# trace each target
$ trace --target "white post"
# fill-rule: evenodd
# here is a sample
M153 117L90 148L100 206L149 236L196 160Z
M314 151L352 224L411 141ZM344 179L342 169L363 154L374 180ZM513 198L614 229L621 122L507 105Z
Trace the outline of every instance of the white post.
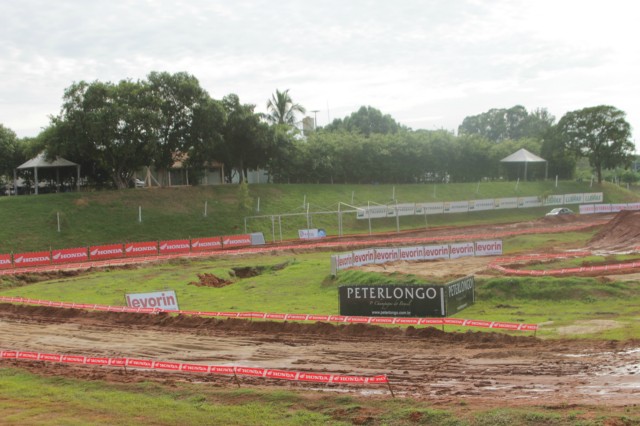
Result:
M556 175L555 182L555 186L557 189L558 185L558 175Z
M60 220L60 216L58 211L57 214L57 232L60 232L61 231Z
M307 217L307 229L311 228L310 227L310 224L309 209L310 204L308 202L307 207L306 215Z
M303 204L302 206L304 209L307 203L306 202L306 194L305 193L303 200Z
M207 213L208 201L205 201L204 212L204 217L207 217Z
M351 202L351 204L354 204L354 192L356 191L352 191Z
M371 221L370 210L370 201L368 201L368 206L367 213L369 229L369 235L373 234L372 233Z
M397 233L401 232L400 231L399 217L398 204L396 199L396 209L395 207L396 213L396 217Z
M275 237L275 220L274 216L271 216L272 228L272 240L274 243L276 242Z
M590 188L593 186L593 174L591 177Z
M258 197L257 204L257 212L260 212L260 197Z
M436 185L434 182L433 195L434 200L436 197Z
M395 186L393 186L392 189L392 200L396 201L395 200L396 198L395 195Z
M278 216L279 228L280 241L281 243L283 239L282 234L282 228L281 217L280 215Z
M139 215L138 220L140 224L142 221L142 215L141 206L139 206Z

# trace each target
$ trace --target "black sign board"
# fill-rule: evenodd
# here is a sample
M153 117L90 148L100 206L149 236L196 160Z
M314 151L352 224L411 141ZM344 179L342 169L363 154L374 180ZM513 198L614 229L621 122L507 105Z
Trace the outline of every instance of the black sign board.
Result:
M473 275L442 285L347 285L339 287L340 315L374 317L378 316L389 317L441 317L450 316L473 304L475 300L475 284Z
M475 283L473 275L463 278L446 284L444 293L445 299L446 316L450 316L455 314L467 307L471 305L475 302Z
M347 285L339 287L340 314L351 316L376 316L399 317L440 317L445 315L444 287L436 286L414 285Z

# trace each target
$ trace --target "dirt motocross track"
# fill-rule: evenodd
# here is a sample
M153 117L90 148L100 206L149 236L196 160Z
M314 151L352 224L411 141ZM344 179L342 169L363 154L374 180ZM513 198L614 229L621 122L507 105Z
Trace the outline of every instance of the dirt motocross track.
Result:
M123 356L170 361L277 368L299 371L326 372L360 375L387 374L396 395L427 399L443 403L464 400L488 406L511 406L575 404L634 405L640 400L640 340L624 341L540 340L530 334L512 335L485 332L445 333L435 328L386 328L361 324L337 325L322 323L309 324L210 319L180 316L92 312L75 310L0 304L0 348L96 356ZM134 381L141 380L182 380L211 382L219 386L237 386L229 377L145 371L124 371L116 368L75 366L38 362L0 361L1 366L16 365L43 374L67 375L92 380ZM242 378L242 384L312 388L343 391L347 389L367 395L389 395L386 386L374 387L307 385L284 381ZM587 222L596 218L574 218L538 221L545 226L563 225L570 220ZM489 227L477 227L476 232L487 231ZM507 226L537 226L533 223Z

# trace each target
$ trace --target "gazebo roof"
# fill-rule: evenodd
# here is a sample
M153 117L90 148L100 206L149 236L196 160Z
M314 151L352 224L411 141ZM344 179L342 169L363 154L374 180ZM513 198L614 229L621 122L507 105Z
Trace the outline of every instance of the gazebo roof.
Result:
M546 162L546 160L530 152L523 148L514 153L502 159L501 162L525 162L523 163L532 162Z
M48 161L44 152L42 152L35 157L31 159L16 168L19 169L42 168L61 167L78 166L78 164L72 162L61 157L56 157L56 159L52 161Z

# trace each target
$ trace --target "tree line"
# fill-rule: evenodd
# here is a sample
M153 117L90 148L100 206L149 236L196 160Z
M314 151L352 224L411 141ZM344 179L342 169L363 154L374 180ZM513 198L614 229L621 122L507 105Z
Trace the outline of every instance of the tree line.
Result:
M518 167L501 165L500 160L523 147L548 160L548 175L572 178L578 158L586 157L600 182L605 169L629 166L634 157L631 129L623 112L614 107L603 105L569 112L558 121L543 108L529 112L522 106L492 110L465 118L455 133L447 130L412 130L374 108L366 106L321 128L297 129L298 117L307 111L293 101L287 90L275 92L266 104L268 114L256 113L255 105L242 103L237 95L231 93L220 100L213 99L200 85L195 77L187 73L151 72L145 80L135 81L74 83L65 90L60 112L51 118L49 125L36 138L18 139L14 133L0 124L0 175L9 176L18 165L43 150L51 157L60 156L80 164L84 175L92 185L122 188L129 186L135 173L151 165L158 171L160 182L177 160L189 169L192 183L214 162L223 163L227 182L235 172L243 182L248 170L267 169L272 182L305 183L388 183L455 182L520 177L522 172ZM530 168L529 178L544 178L544 169Z

